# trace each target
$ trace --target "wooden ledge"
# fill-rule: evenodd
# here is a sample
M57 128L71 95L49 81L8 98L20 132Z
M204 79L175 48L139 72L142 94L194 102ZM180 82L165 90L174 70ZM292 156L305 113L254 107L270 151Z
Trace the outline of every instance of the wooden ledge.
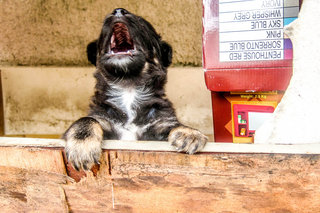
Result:
M206 146L202 151L202 153L244 153L248 154L252 153L257 154L320 154L320 144L308 144L288 145L266 144L245 144L223 143L219 143L209 142ZM125 150L148 151L164 151L173 152L176 150L165 141L125 141L111 140L107 140L103 142L102 148L106 150ZM58 139L50 139L28 138L4 137L0 137L0 147L28 147L51 148L63 148L65 144L64 140Z
M320 194L319 180L320 176L320 144L300 145L269 145L245 144L208 143L203 152L215 154L207 154L191 155L176 153L172 147L166 142L107 141L103 142L103 151L98 168L94 173L73 170L65 160L63 152L64 140L55 139L14 138L0 137L0 181L2 185L2 191L0 195L0 207L3 212L18 212L22 209L26 211L39 212L92 212L94 207L94 212L217 212L250 212L254 213L275 212L319 212L320 206L319 198ZM79 182L75 184L69 177Z

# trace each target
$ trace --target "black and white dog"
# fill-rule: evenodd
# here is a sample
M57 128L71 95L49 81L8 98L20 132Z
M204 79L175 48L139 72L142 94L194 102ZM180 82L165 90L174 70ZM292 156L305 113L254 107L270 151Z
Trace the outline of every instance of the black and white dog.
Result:
M164 88L166 82L167 68L171 63L172 57L172 50L170 45L162 40L150 23L144 19L131 13L120 7L107 16L104 22L100 36L97 41L88 45L88 59L97 67L94 75L96 79L95 93L92 99L88 116L80 118L72 124L62 137L66 140L65 149L68 161L77 169L89 170L95 163L98 163L101 153L102 139L137 140L154 140L163 141L168 140L178 151L192 154L202 149L207 141L207 137L197 130L182 125L177 119L174 110L170 101L166 99Z

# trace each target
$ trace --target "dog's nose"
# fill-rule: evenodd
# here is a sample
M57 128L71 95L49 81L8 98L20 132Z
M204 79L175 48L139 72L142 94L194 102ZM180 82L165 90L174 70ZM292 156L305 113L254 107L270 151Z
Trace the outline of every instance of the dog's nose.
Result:
M128 14L128 11L122 8L118 8L114 10L112 14L118 17L120 17L126 14Z

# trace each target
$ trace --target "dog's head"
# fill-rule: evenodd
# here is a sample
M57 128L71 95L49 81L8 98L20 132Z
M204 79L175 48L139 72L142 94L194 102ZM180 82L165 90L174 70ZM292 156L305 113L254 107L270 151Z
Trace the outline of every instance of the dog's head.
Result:
M116 77L137 76L142 72L147 63L152 63L162 67L162 68L166 68L171 64L172 54L171 46L161 39L160 35L155 30L150 23L141 17L135 15L122 8L119 8L114 10L111 14L107 15L102 28L100 36L98 40L89 44L87 48L88 57L89 61L103 71Z

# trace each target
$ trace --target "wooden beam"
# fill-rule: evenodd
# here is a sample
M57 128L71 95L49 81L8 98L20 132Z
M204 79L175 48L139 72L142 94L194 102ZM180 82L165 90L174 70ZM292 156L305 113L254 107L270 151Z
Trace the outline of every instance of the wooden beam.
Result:
M72 181L67 176L51 172L47 172L36 170L4 166L0 166L0 181L1 185L0 200L0 206L1 212L70 212L68 208L68 203L62 186L68 182Z
M38 170L57 173L58 174L67 174L64 161L62 150L43 149L27 147L28 148L16 147L0 147L0 166L5 166L21 168L28 169Z
M282 154L320 154L320 144L283 145L269 144L245 144L223 143L217 143L209 142L206 146L202 151L202 153L241 153ZM166 151L173 152L176 150L170 146L168 142L162 141L126 141L108 140L103 142L102 148L106 150L126 150L149 151ZM0 137L0 146L21 147L32 147L55 148L63 148L65 144L64 140L58 139L48 139L26 138Z
M318 144L313 144L308 147L295 145L277 146L279 145L265 146L250 144L223 144L209 143L204 151L216 152L192 155L176 153L167 142L140 142L104 141L103 146L104 150L100 160L100 167L94 177L91 172L84 173L83 177L78 183L70 182L64 171L64 166L61 152L64 145L64 140L21 138L0 138L0 209L6 211L17 211L22 209L26 211L59 212L164 212L249 212L257 213L266 212L318 212L320 205L320 157ZM157 151L150 151L151 147L156 147ZM300 152L304 154L287 154L287 152L296 153ZM286 154L276 154L276 152L286 152ZM131 151L144 149L149 151ZM272 154L264 154L268 151Z

